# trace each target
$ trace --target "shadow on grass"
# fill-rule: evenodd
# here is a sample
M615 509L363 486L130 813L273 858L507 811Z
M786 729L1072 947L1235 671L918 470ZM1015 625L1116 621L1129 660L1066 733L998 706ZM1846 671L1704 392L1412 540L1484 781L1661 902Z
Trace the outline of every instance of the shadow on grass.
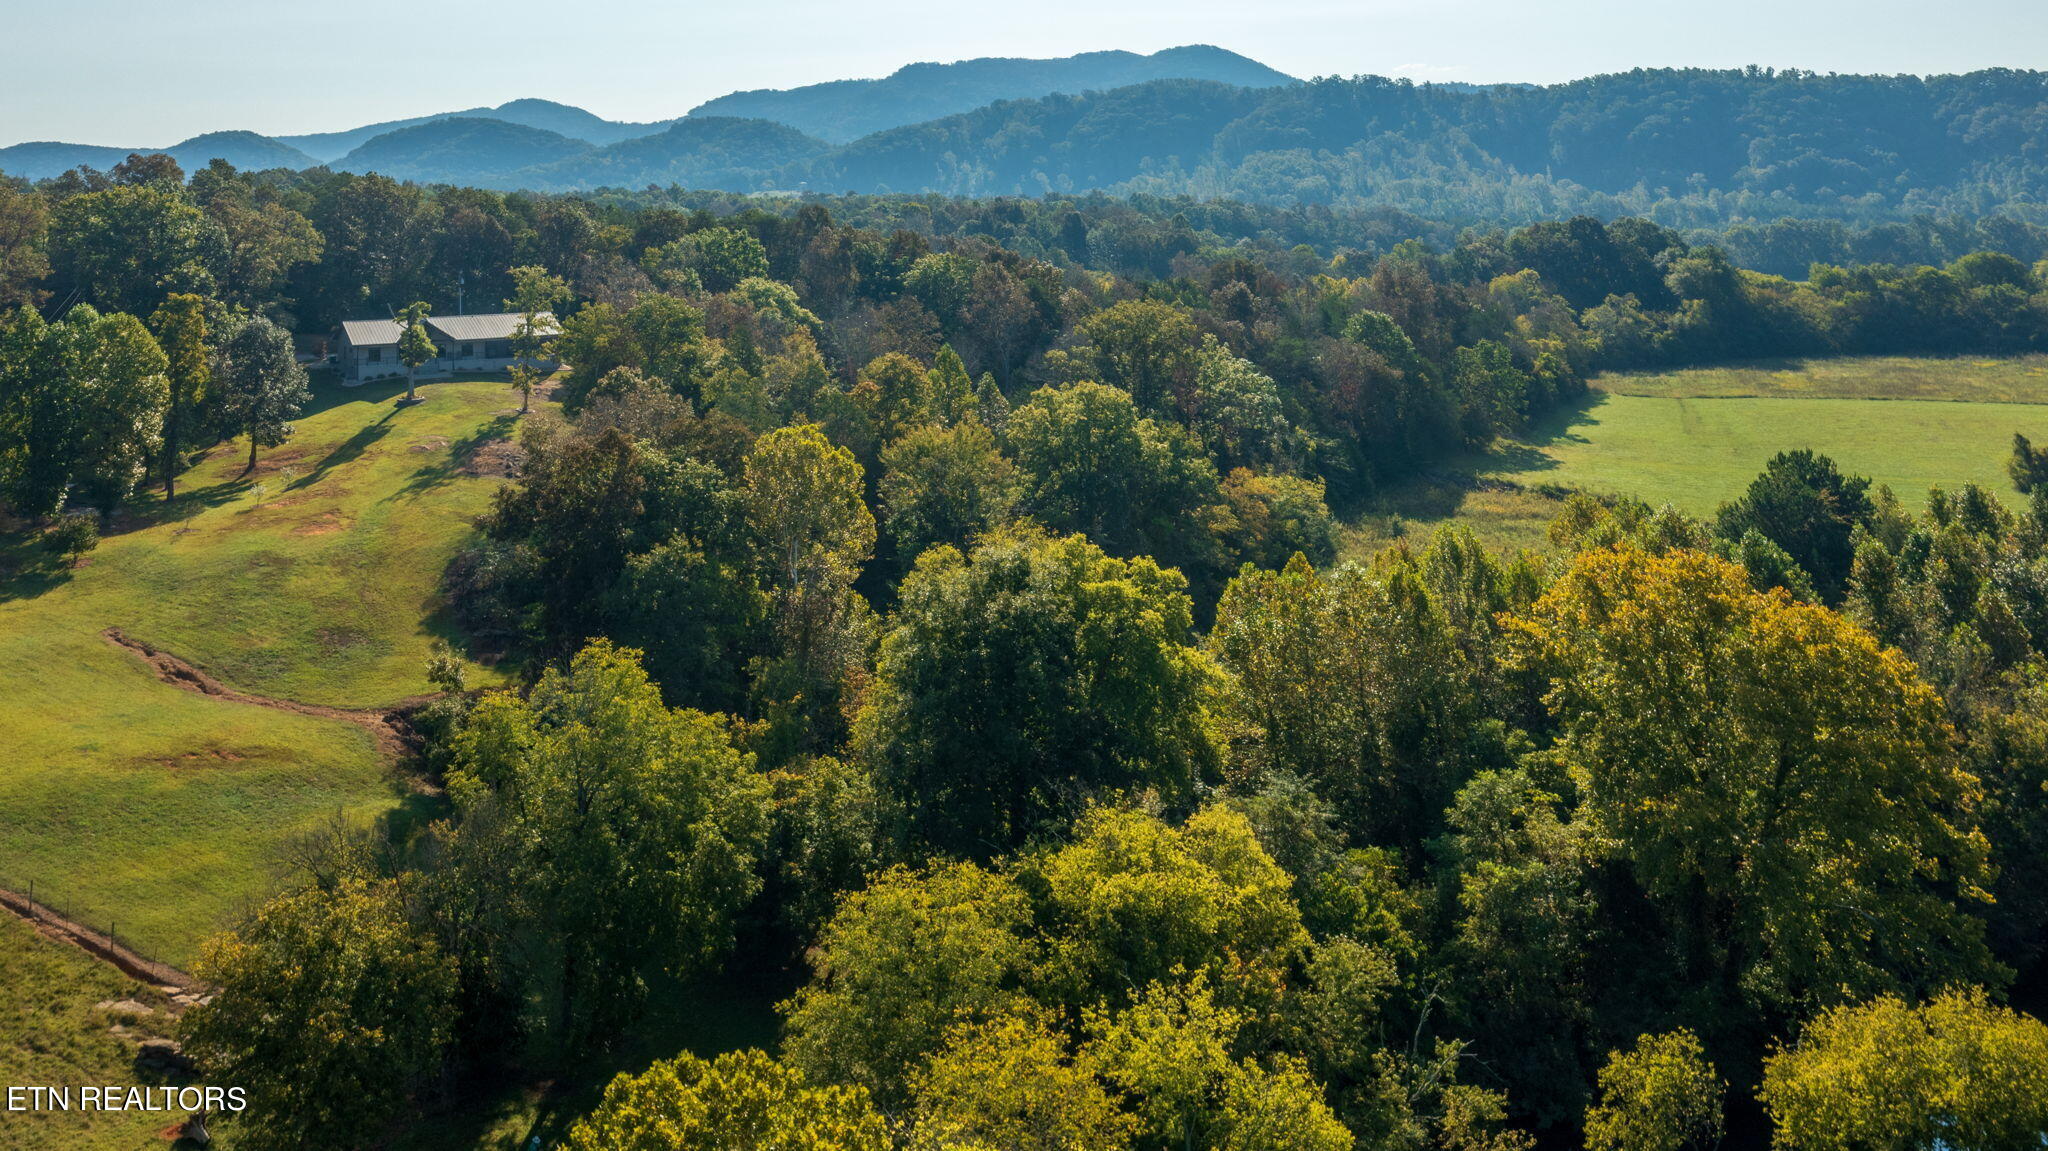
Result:
M511 438L519 420L516 415L499 414L470 434L452 442L443 456L436 462L417 470L400 489L386 499L415 498L453 481L463 474L478 451L492 442Z
M1536 420L1519 442L1538 449L1559 443L1588 443L1588 437L1577 430L1583 427L1599 426L1598 410L1610 401L1607 393L1589 392L1572 404L1555 409Z
M404 380L379 380L352 387L342 386L333 372L321 372L312 374L312 399L300 413L301 418L308 418L346 404L357 403L382 404L404 393L406 389Z
M376 421L363 427L348 439L333 449L306 475L294 481L288 486L288 490L303 489L317 482L333 469L347 464L359 458L372 446L388 435L392 427L391 421L398 409L394 406Z
M38 533L24 532L0 534L0 602L34 599L68 582L74 570L68 561L44 550Z
M1549 449L1558 444L1590 442L1581 429L1599 425L1598 409L1607 402L1607 395L1596 392L1538 418L1521 438L1498 440L1486 450L1447 459L1441 467L1411 475L1348 507L1334 510L1348 522L1382 521L1382 528L1392 535L1401 535L1404 521L1437 522L1458 516L1471 492L1490 486L1518 487L1534 473L1553 471L1562 465Z

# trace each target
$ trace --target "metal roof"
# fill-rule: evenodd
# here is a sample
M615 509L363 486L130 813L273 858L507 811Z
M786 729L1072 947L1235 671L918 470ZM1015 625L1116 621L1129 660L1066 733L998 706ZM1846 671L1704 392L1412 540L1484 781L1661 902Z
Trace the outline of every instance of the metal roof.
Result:
M465 341L505 340L512 338L524 316L519 313L489 313L441 317L428 317L427 324L433 332L446 340ZM553 334L556 328L552 316L543 313L539 322L542 332Z
M430 316L425 321L430 333L442 341L468 342L512 339L523 318L521 313L484 313L452 316ZM342 323L343 333L349 345L357 347L396 345L402 333L400 325L394 320L361 320ZM539 326L545 335L559 334L559 328L550 313L540 313Z
M342 325L344 337L351 346L371 346L396 345L401 334L399 325L393 320L360 320L356 321L345 321Z

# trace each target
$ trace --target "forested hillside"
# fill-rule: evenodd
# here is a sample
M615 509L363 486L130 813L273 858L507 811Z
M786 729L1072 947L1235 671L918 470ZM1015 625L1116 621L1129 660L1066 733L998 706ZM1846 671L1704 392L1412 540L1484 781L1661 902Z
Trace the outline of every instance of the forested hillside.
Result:
M826 187L984 195L1108 189L1346 205L1379 205L1442 216L1516 222L1587 212L1650 212L1669 223L1789 214L1865 218L1902 215L1968 203L1979 210L2039 199L2048 183L2048 73L2005 71L1935 78L1831 76L1756 70L1642 70L1554 85L1453 89L1368 77L1254 91L1173 80L1091 95L1012 102L859 140L813 168Z
M835 81L786 90L756 90L732 93L697 106L689 115L768 119L837 144L875 132L964 112L998 101L1107 90L1162 79L1195 79L1251 88L1292 84L1296 79L1232 52L1209 46L1185 46L1143 55L1119 51L1094 52L1050 60L990 58L943 64L910 64L883 79Z
M1776 454L1711 510L1559 489L1543 552L1496 552L1459 527L1346 553L1351 511L1583 408L1598 372L1842 354L2013 356L2048 352L2048 276L2038 228L1997 215L1764 235L1886 253L1776 276L1741 267L1713 237L1630 216L1469 228L1392 211L1151 198L738 197L656 190L553 197L318 171L253 173L142 156L32 186L0 183L0 556L22 652L83 641L118 590L219 570L252 596L318 567L324 595L264 599L300 653L361 633L419 656L416 674L376 661L379 683L418 682L388 766L405 795L395 814L273 844L277 879L201 951L194 974L216 992L178 1025L204 1076L246 1087L252 1109L220 1123L242 1149L377 1145L524 1116L498 1145L576 1148L791 1146L827 1151L1036 1148L1118 1151L1470 1151L2033 1147L2048 1122L2048 531L2048 449L2014 434L1985 482L1897 493L1805 449ZM426 315L452 311L455 288L520 316L508 377L312 395L296 358L349 318L396 315L407 373L433 359ZM1159 85L984 114L1076 116L1060 138L1096 141L1070 164L1105 173L1151 113L1174 141L1275 140L1245 90ZM1508 124L1521 96L1347 83L1281 90L1419 132L1452 105ZM1592 177L1650 114L1576 126L1562 103L1527 113ZM694 1019L672 1034L649 1020L742 976L765 1022L738 1040ZM1912 150L1888 158L1796 109L1777 130L1822 134L1904 206ZM124 747L107 806L211 771ZM1728 100L1810 83L1821 107L1849 80L1701 73ZM57 826L59 757L0 770L46 782L21 804ZM340 659L243 663L267 684L317 684ZM1935 82L1900 81L1888 139L1902 145ZM379 567L394 554L447 556L401 597ZM74 743L105 717L66 713L39 722ZM168 547L252 549L180 568ZM2018 180L2031 153L1983 120ZM675 126L714 152L731 122ZM1730 104L1670 132L1712 135ZM1640 74L1646 108L1678 73Z
M777 102L809 91L716 100L675 125L609 125L576 110L529 100L356 139L352 151L319 154L340 168L407 179L545 191L678 185L741 192L926 192L972 197L1108 192L1401 212L1453 224L1515 225L1579 215L1642 215L1679 228L1761 224L1787 217L1872 225L1938 215L1978 218L2001 214L2041 224L2039 203L2048 195L2048 73L2006 70L1929 77L1832 75L1754 70L1642 70L1553 85L1430 86L1369 76L1250 88L1204 79L1161 79L1103 91L1007 100L826 145L851 130L832 115L855 116L867 97L832 90L803 98L835 111L789 112ZM0 170L45 177L76 163L106 168L121 157L113 150L24 144L0 151ZM239 166L292 165L295 151L273 141L268 155L245 146L225 156ZM210 158L194 141L172 151L189 167Z

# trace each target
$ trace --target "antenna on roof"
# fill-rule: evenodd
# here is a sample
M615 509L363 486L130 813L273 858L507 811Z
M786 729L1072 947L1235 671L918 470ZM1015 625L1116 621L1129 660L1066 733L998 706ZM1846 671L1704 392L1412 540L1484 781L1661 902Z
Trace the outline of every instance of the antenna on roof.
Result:
M466 314L464 307L464 290L466 283L466 272L458 272L458 315Z

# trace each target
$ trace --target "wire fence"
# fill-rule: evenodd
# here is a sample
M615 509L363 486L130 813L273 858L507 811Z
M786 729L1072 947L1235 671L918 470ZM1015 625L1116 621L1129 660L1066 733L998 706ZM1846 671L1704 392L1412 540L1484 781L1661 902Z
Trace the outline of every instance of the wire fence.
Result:
M89 903L32 876L16 876L0 872L0 904L21 917L53 927L74 939L84 949L115 964L131 977L152 983L190 986L192 978L179 969L150 957L136 947L134 941L122 934L119 919L113 911Z

